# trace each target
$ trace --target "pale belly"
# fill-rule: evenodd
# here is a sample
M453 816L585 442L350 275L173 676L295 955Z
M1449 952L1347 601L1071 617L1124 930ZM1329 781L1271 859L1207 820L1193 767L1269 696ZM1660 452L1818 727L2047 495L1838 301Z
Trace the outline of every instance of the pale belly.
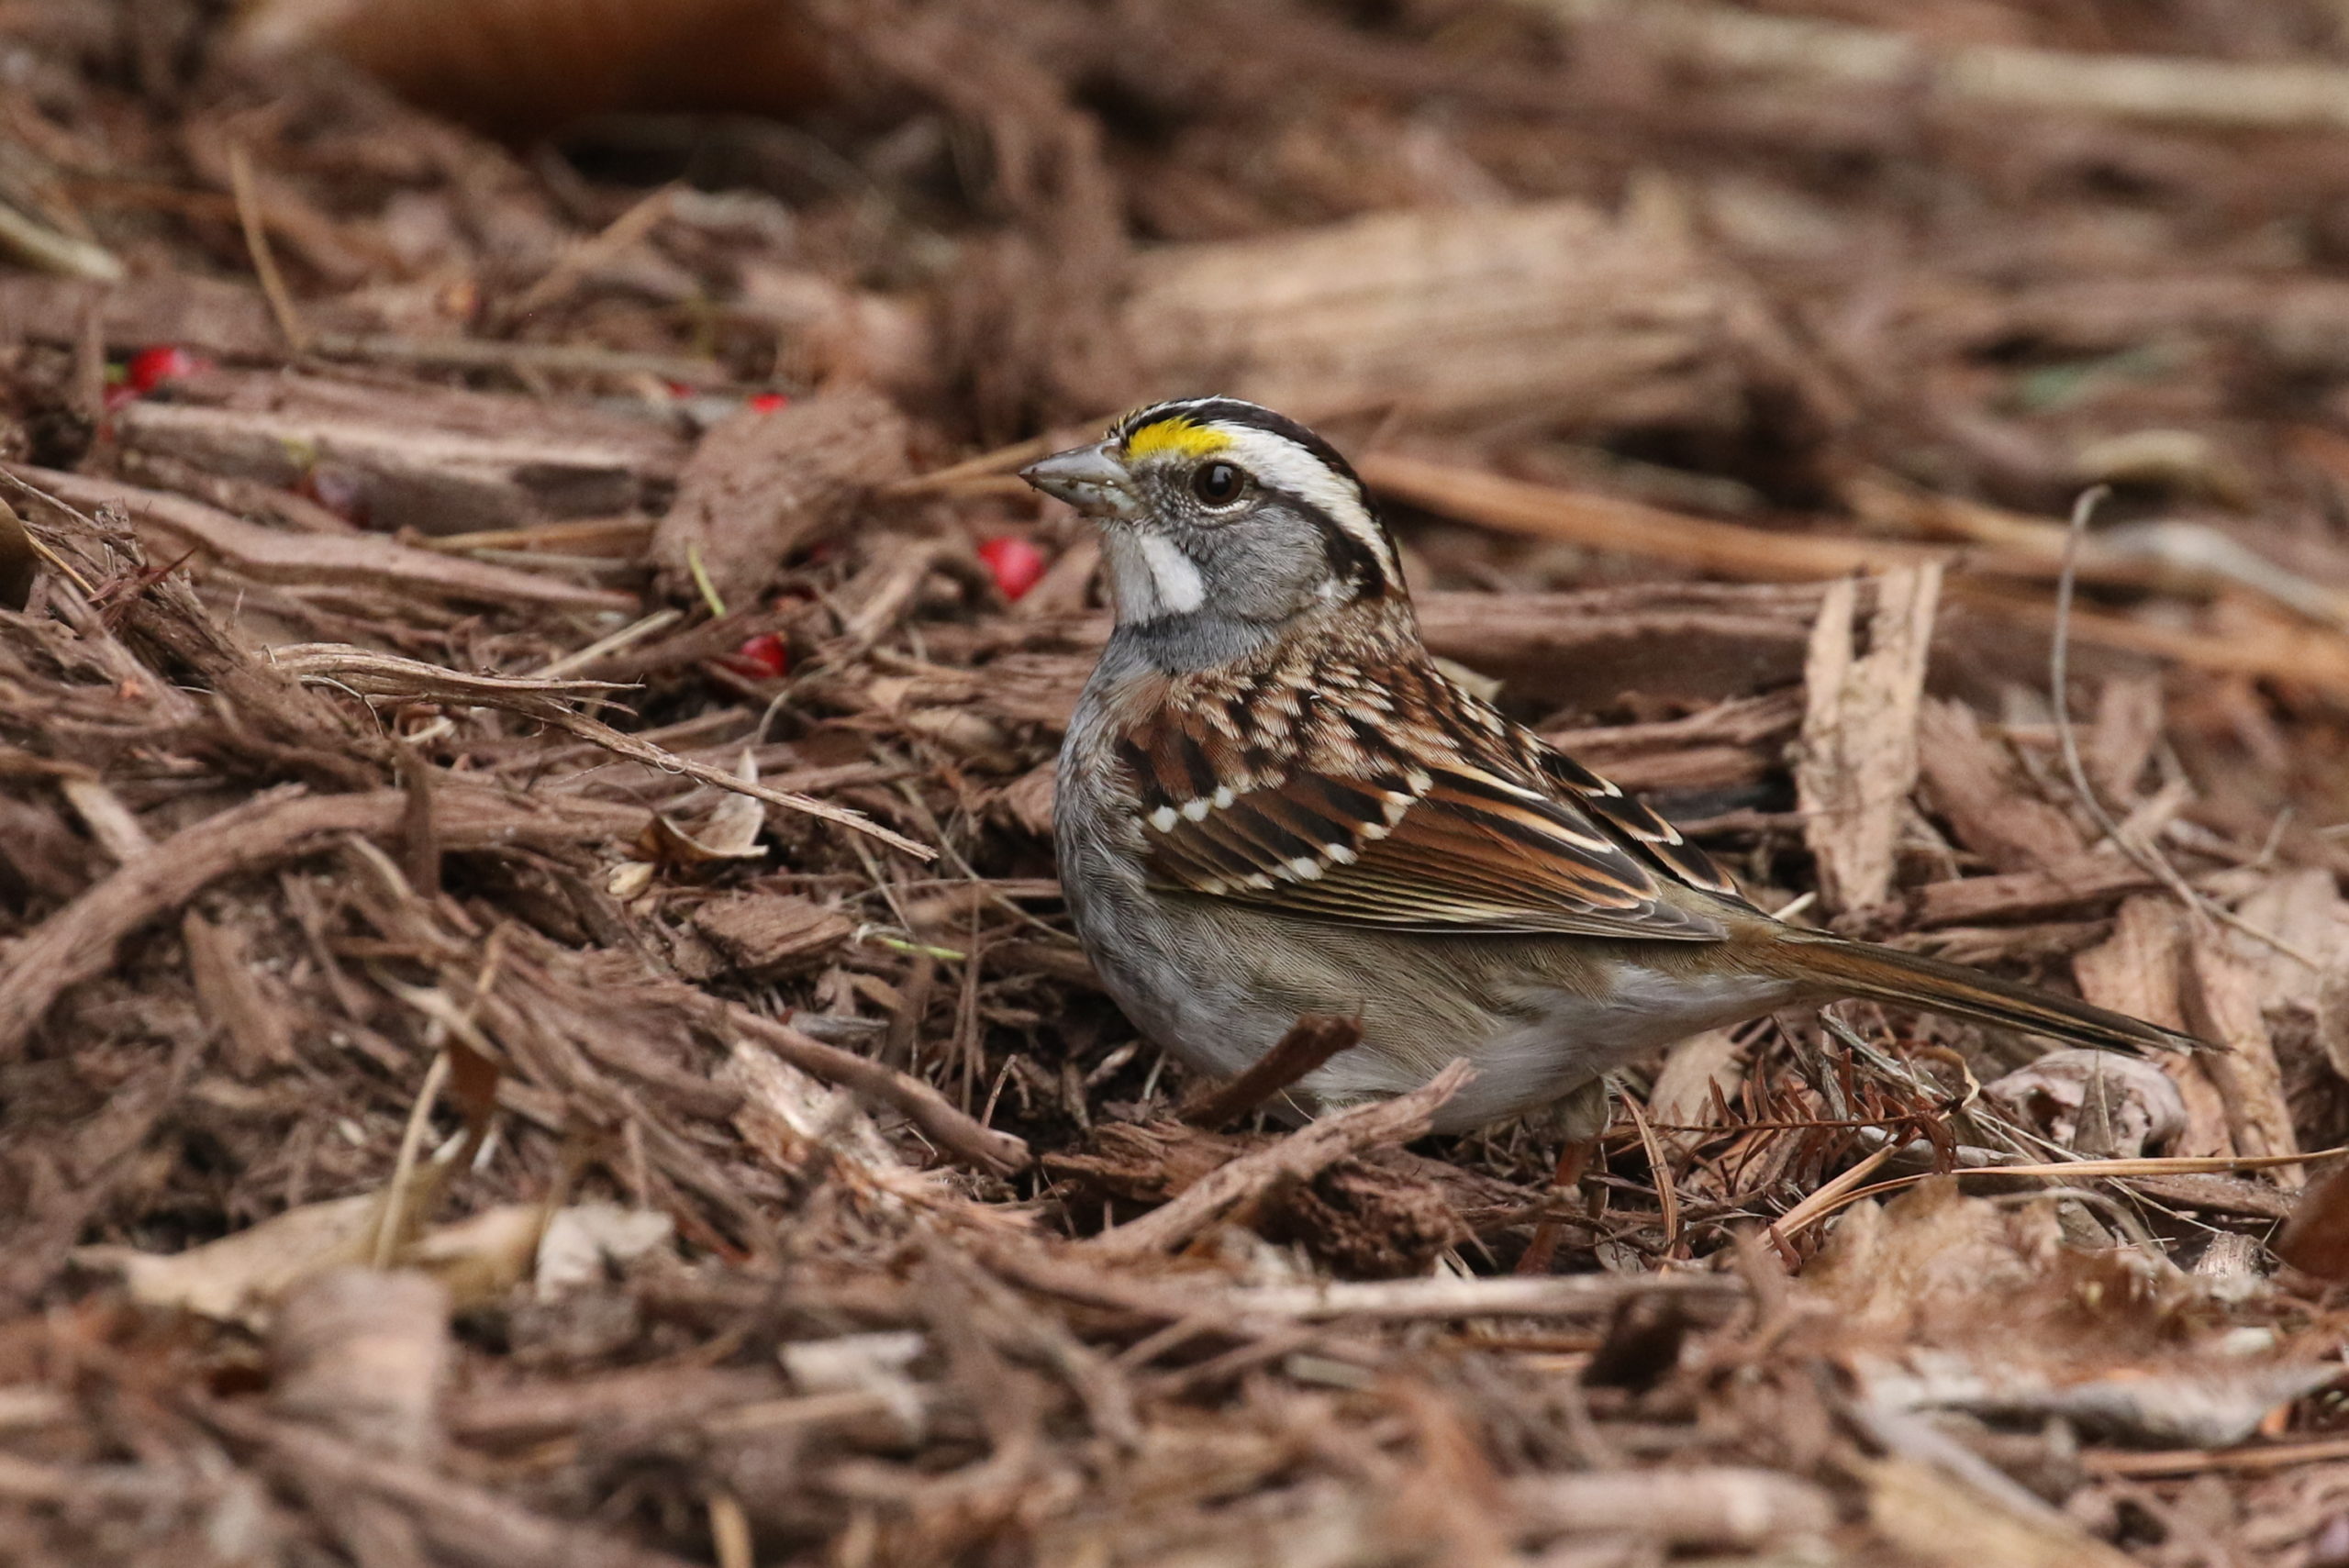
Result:
M1304 1080L1283 1111L1304 1117L1417 1088L1455 1057L1467 1057L1477 1074L1436 1117L1436 1131L1459 1131L1546 1106L1606 1073L1648 1057L1688 1035L1759 1016L1795 999L1798 988L1777 978L1704 973L1691 945L1573 938L1462 938L1350 931L1335 940L1312 929L1222 909L1212 920L1114 896L1081 912L1078 928L1109 992L1141 1031L1197 1071L1227 1077L1252 1063L1305 1013L1360 1018L1363 1040Z

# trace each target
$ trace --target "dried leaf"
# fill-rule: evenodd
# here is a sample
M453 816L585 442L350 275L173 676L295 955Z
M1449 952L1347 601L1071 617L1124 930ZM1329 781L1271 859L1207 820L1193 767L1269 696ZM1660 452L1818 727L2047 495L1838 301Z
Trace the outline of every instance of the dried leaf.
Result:
M2186 1104L2175 1082L2153 1062L2104 1051L2060 1050L1983 1086L1984 1095L2024 1125L2079 1153L2098 1158L2132 1157L2160 1149L2187 1129Z
M622 1266L668 1241L675 1228L669 1216L655 1211L626 1209L610 1204L590 1203L570 1206L557 1212L548 1223L536 1249L535 1295L543 1301L572 1288L604 1278L609 1270Z
M226 1321L258 1323L286 1291L305 1280L336 1266L362 1263L371 1256L389 1189L298 1207L216 1240L173 1254L157 1254L116 1245L94 1245L76 1250L76 1261L119 1274L134 1300L151 1307L179 1309ZM401 1206L403 1214L417 1213L418 1202L440 1180L440 1173L428 1164L417 1167L408 1177Z
M757 797L730 792L723 796L697 829L689 829L667 815L656 815L640 840L640 848L651 858L668 864L689 866L725 861L763 858L765 851L758 843L765 823L765 806ZM743 748L734 775L745 784L758 784L759 771L752 749Z
M1913 1562L1944 1568L2133 1568L2133 1559L2088 1535L2076 1525L2052 1511L2020 1509L1932 1465L1904 1457L1867 1463L1861 1472L1867 1485L1869 1520L1876 1531Z
M846 916L792 895L745 894L707 902L695 909L692 926L715 947L731 967L752 978L766 979L809 967L849 940L855 928Z
M2291 1214L2272 1245L2277 1256L2291 1266L2318 1278L2335 1281L2349 1280L2349 1164L2338 1165L2310 1184L2299 1195Z

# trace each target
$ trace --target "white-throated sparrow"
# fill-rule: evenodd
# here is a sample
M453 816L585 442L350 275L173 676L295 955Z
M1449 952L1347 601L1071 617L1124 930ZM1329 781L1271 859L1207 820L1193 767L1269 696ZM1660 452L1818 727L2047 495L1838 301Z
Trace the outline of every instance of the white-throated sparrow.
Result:
M1438 1129L1459 1129L1559 1101L1628 1060L1699 1030L1752 1018L1801 998L1870 997L2107 1047L2191 1045L2158 1027L1951 964L1779 922L1746 902L1709 858L1650 810L1445 678L1422 643L1390 539L1351 467L1323 439L1268 409L1230 398L1161 403L1119 420L1104 441L1035 462L1023 477L1100 521L1117 626L1075 712L1060 757L1054 836L1076 933L1111 994L1142 1031L1197 1069L1230 1075L1253 1062L1305 1014L1359 1018L1362 1041L1306 1078L1290 1098L1304 1114L1418 1087L1455 1055L1470 1059L1478 1074L1439 1115Z

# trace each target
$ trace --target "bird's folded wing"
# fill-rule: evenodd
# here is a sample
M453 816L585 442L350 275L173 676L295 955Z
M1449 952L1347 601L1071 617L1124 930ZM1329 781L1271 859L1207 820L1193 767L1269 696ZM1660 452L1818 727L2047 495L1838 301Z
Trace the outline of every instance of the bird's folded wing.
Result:
M1417 930L1574 933L1624 939L1720 940L1725 929L1711 915L1672 899L1642 853L1575 803L1497 763L1455 756L1378 778L1341 778L1306 770L1247 789L1215 788L1175 803L1161 795L1142 827L1151 873L1160 885L1335 922Z
M1640 852L1660 863L1667 874L1701 890L1744 905L1745 900L1733 881L1705 851L1687 841L1679 831L1647 806L1562 752L1535 741L1528 742L1537 750L1530 759L1556 790L1599 821L1620 840L1633 842Z

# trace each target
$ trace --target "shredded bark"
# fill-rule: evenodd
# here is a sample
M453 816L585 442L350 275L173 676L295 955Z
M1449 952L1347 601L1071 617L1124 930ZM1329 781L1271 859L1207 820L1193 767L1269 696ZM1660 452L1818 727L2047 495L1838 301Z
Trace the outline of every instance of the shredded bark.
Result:
M2321 1564L2349 1561L2340 1366L2349 1070L2349 287L2341 280L2349 60L2336 6L1501 0L1340 6L1284 0L381 1L17 0L0 133L0 1555L31 1562L545 1564L1346 1563ZM1397 528L1427 641L1465 683L1661 811L1767 908L1849 928L2213 1037L2225 1050L2130 1063L1875 1006L1787 1012L1625 1062L1573 1113L1431 1139L1425 1118L1474 1061L1408 1096L1287 1127L1282 1092L1353 1040L1324 1018L1220 1086L1166 1057L1108 998L1070 928L1051 851L1054 752L1111 625L1094 533L1015 476L1141 401L1214 390L1271 400L1346 451ZM2060 687L2049 660L2065 562L2075 569ZM2082 535L2063 519L2088 484L2113 493Z

